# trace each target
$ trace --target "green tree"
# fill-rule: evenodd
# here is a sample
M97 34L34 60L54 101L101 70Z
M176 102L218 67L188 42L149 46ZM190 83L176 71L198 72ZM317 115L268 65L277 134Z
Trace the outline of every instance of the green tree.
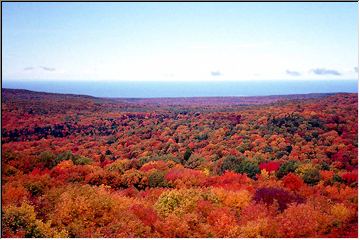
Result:
M279 179L285 176L289 173L291 172L295 172L295 171L298 167L298 163L296 161L292 160L287 162L286 162L282 164L276 174L276 175Z
M91 163L92 161L91 159L86 157L80 156L74 156L72 159L73 163L76 165L86 165Z
M254 178L258 173L259 175L260 171L258 164L256 162L248 160L242 160L239 167L236 171L236 172L241 173L246 173L249 177Z
M187 148L184 154L184 160L187 161L190 157L192 153L191 149L189 148Z
M309 184L310 185L316 185L320 180L320 174L318 169L316 168L311 168L313 169L309 169L304 172L302 177L305 183Z
M45 152L40 153L38 160L41 163L43 163L45 168L51 168L57 165L56 161L55 160L55 155L52 153L48 151L43 151Z
M244 157L242 157L239 159L234 156L229 156L225 158L220 167L220 173L223 173L228 170L233 171L239 173L244 173L248 175L249 177L253 178L257 175L256 174L260 173L260 170L257 163L253 161L251 161Z

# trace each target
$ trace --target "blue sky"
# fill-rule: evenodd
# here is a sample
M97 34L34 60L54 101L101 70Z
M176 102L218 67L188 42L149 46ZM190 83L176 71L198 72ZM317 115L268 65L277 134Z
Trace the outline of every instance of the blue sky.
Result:
M223 80L253 80L291 79L295 80L312 79L358 79L358 3L14 3L6 2L2 4L3 18L3 79L10 80L121 80L200 81Z

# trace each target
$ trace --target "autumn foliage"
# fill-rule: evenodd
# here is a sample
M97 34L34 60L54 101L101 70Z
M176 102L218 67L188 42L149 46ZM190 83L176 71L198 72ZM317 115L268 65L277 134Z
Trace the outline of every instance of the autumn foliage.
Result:
M357 237L358 215L358 152L357 94L337 94L242 98L146 99L103 99L84 96L39 93L20 90L2 89L2 237L80 237L84 238L107 237L231 237L248 238L257 237L272 238L295 237Z

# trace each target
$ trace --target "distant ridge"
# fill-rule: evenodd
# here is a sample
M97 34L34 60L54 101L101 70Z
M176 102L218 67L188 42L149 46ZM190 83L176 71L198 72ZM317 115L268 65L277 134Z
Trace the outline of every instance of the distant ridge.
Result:
M9 94L24 95L28 94L37 95L51 95L56 96L54 95L67 96L76 97L93 98L97 98L89 95L79 94L55 93L38 91L34 91L25 89L18 89L6 88L2 88L2 94L6 93Z
M104 104L102 103L113 105L119 104L129 106L135 106L140 107L144 105L155 106L188 106L192 105L197 106L246 106L266 104L270 104L283 101L291 101L313 99L336 95L337 94L352 94L350 93L318 93L300 94L280 95L260 96L232 97L227 96L219 97L186 97L142 98L111 98L95 97L87 95L69 94L57 93L39 92L22 89L14 89L2 88L2 102L10 100L15 102L20 101L22 105L25 102L35 101L40 103L46 101L46 99L52 100L53 104L61 105L62 104L67 105L71 103L74 105L80 105L88 102L92 104Z

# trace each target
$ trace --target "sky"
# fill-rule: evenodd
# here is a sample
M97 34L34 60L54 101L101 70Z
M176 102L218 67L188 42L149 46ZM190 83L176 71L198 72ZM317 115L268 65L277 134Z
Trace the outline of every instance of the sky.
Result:
M2 18L3 80L48 80L79 81L83 80L110 81L214 81L271 80L318 80L325 79L346 80L358 78L358 3L184 3L44 3L2 2Z

